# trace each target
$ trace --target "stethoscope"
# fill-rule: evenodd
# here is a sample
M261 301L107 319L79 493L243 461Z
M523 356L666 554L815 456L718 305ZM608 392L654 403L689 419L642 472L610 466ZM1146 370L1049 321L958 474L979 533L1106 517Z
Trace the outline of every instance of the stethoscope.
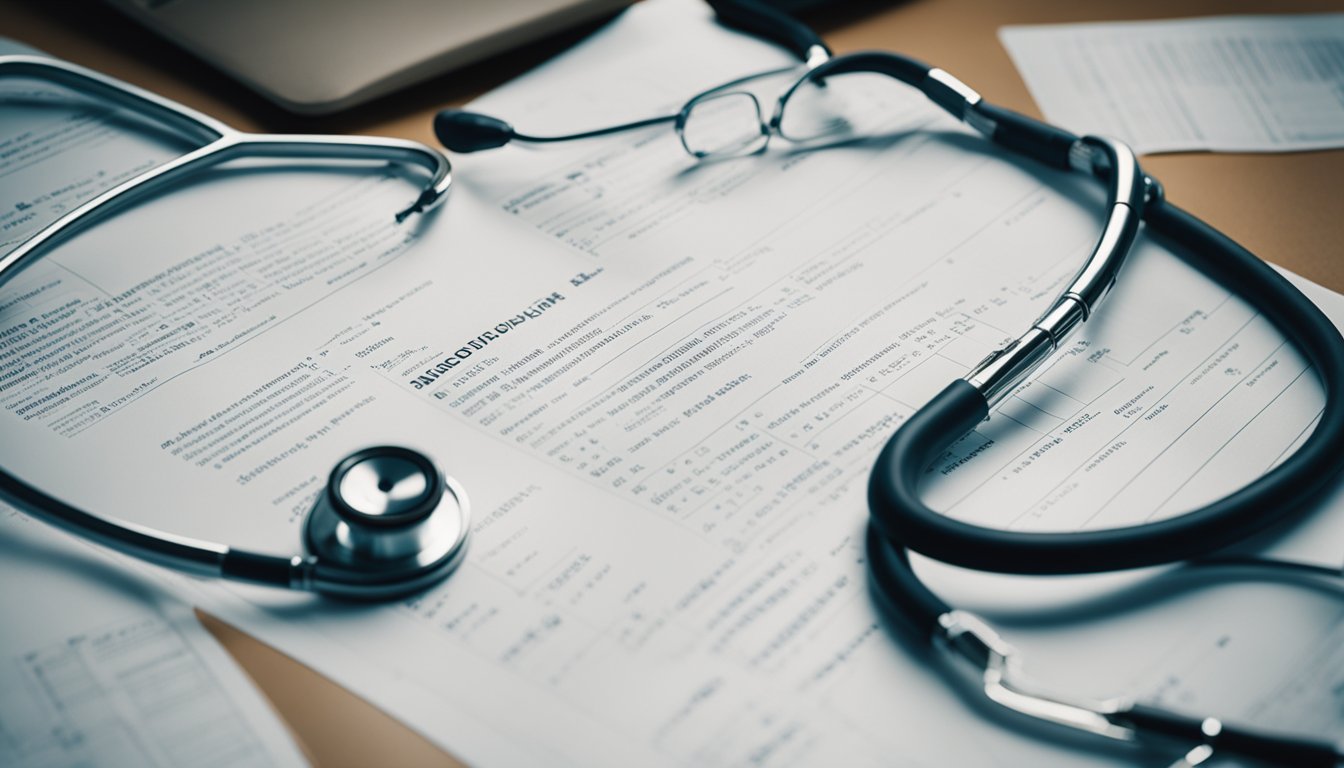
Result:
M782 45L806 63L805 79L817 80L858 71L883 73L917 88L945 110L997 144L1046 165L1089 175L1107 185L1106 222L1091 255L1049 308L1021 336L995 352L909 417L889 440L877 459L868 488L870 518L866 546L874 590L918 641L933 643L958 667L967 668L988 701L1020 716L1128 744L1150 737L1191 745L1176 765L1194 766L1217 754L1233 754L1280 764L1333 766L1344 762L1344 750L1326 742L1259 732L1208 718L1197 718L1123 698L1096 702L1046 691L1023 675L1020 656L981 617L949 606L920 581L909 563L908 550L967 569L1037 575L1097 573L1179 562L1271 568L1338 577L1337 569L1259 558L1210 558L1211 554L1308 508L1308 502L1335 480L1344 451L1344 340L1331 322L1289 282L1235 242L1165 199L1162 186L1143 172L1134 154L1121 142L1094 136L1082 137L994 105L947 72L893 53L869 52L835 56L810 28L771 8L748 0L709 0L721 23ZM946 517L925 506L917 490L926 468L954 443L989 417L989 411L1041 366L1075 330L1093 316L1113 284L1143 220L1153 234L1172 243L1185 261L1253 304L1306 356L1321 378L1328 400L1316 428L1295 454L1258 479L1221 500L1173 518L1132 527L1072 533L1031 533L985 528ZM456 151L476 151L515 142L538 143L587 138L667 123L680 130L694 99L676 114L563 136L524 135L499 118L455 110L440 112L434 127L442 143ZM791 91L786 91L770 120L762 119L761 133L790 139L779 120Z
M302 524L303 553L287 557L241 550L221 544L199 541L86 512L51 496L0 467L0 496L30 515L121 552L194 575L229 579L355 599L390 599L420 591L444 579L463 559L469 534L467 497L458 482L444 475L424 453L403 447L379 446L357 451L338 461ZM240 132L204 115L137 88L73 64L33 56L0 56L0 76L29 76L85 92L108 104L128 109L199 145L193 150L107 190L60 217L0 259L0 286L44 253L102 219L168 188L188 175L228 161L255 158L385 162L422 168L429 176L415 202L394 216L398 223L443 201L451 184L450 164L441 152L415 142L384 138L308 135L259 135Z
M1135 239L1140 222L1177 247L1185 260L1243 297L1255 298L1261 312L1298 347L1319 373L1328 394L1344 391L1344 338L1310 301L1259 259L1217 231L1166 201L1160 184L1144 174L1132 152L1121 142L1094 136L1081 137L983 101L980 95L947 72L895 54L871 52L836 57L809 28L764 6L740 1L712 3L722 23L784 45L809 66L805 77L817 80L852 71L878 71L918 88L934 102L997 144L1052 167L1086 173L1107 185L1106 219L1101 238L1071 283L1027 332L956 381L904 422L880 454L870 482L868 552L875 591L919 640L931 642L972 673L987 699L1026 717L1126 743L1150 737L1193 745L1177 765L1196 765L1218 752L1293 764L1334 766L1344 758L1334 745L1288 736L1268 735L1121 699L1096 702L1044 692L1021 675L1020 658L984 620L946 604L921 582L909 564L909 550L954 564L989 571L1034 574L1092 573L1201 558L1306 508L1308 500L1331 483L1344 451L1344 405L1331 396L1314 432L1291 457L1248 486L1209 506L1160 522L1135 527L1078 533L1035 534L983 528L944 517L923 505L917 487L926 466L981 421L1099 309ZM134 555L190 572L350 597L385 598L417 591L445 578L462 556L466 541L466 496L423 455L405 448L381 447L353 453L338 464L304 524L305 554L287 558L196 542L96 516L65 504L0 469L0 492L30 514ZM385 160L427 168L433 176L418 200L397 219L439 203L449 184L448 165L440 153L413 142L343 137L249 136L149 94L77 67L28 57L0 57L0 73L30 74L85 88L149 115L203 143L203 147L102 194L55 222L0 261L0 285L56 242L192 170L244 156ZM465 152L520 141L561 141L668 122L662 118L563 137L525 136L495 118L455 111L442 114L435 127L446 146Z

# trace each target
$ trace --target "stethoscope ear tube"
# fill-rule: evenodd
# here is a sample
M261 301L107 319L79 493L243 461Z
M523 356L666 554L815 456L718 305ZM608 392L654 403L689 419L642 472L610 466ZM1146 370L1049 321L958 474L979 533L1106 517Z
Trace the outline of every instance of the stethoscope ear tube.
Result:
M899 428L881 453L869 482L869 505L875 526L890 542L955 565L994 572L1042 575L1103 572L1163 564L1205 556L1303 510L1302 506L1338 474L1344 449L1344 403L1330 395L1317 427L1293 456L1241 489L1202 508L1158 522L1110 530L1041 534L991 529L957 521L928 508L918 497L918 484L930 459L975 426L973 403L977 393L955 383ZM1315 368L1327 393L1344 392L1344 343L1334 325L1292 285L1243 248L1189 214L1163 201L1144 211L1151 231L1175 242L1186 259L1240 295L1254 294L1259 310L1300 349Z
M922 642L936 636L939 617L951 611L952 607L924 585L915 574L909 560L909 549L892 544L887 535L880 531L876 518L870 518L865 537L865 554L876 595L895 618L905 623L912 636Z
M873 565L886 564L893 567L873 568L882 593L895 603L901 614L926 636L933 632L938 616L951 608L916 579L909 563L905 543L912 538L910 528L919 526L941 515L897 515L892 512L924 506L918 495L918 487L925 468L953 442L971 430L987 416L988 408L984 397L967 381L958 379L947 386L926 405L908 418L889 440L879 455L870 478L868 500L871 515L867 546L869 558ZM920 541L928 536L917 533L912 537Z

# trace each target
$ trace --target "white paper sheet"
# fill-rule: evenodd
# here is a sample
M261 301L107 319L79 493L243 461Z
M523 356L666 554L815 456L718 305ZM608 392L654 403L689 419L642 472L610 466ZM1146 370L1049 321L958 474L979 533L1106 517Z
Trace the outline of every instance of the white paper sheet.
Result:
M1186 20L1004 27L999 34L1046 118L1072 131L1117 136L1144 153L1202 150L1241 152L1296 151L1344 146L1344 14L1218 17Z
M864 482L875 451L911 409L1036 315L1096 239L1101 194L1090 186L1001 157L909 93L888 137L845 146L695 165L666 130L554 148L455 158L457 187L446 207L409 230L389 221L414 188L398 179L335 172L223 173L81 236L4 291L0 333L31 340L113 312L118 322L75 346L78 372L56 359L0 358L0 402L6 466L80 504L178 533L278 552L298 546L298 524L333 461L354 448L391 441L429 450L469 490L475 522L467 563L444 585L397 606L342 606L274 592L191 582L209 607L373 701L473 764L1100 764L1125 759L1042 741L984 717L959 697L927 656L890 635L868 592L863 560ZM1246 307L1151 243L1142 244L1104 312L1053 366L933 469L930 494L957 515L1045 528L1111 524L1160 505L1167 515L1274 461L1320 413L1321 393L1299 358ZM1337 638L1339 605L1307 590L1218 588L1075 626L1059 618L1122 578L1037 584L921 565L939 590L1007 624L1039 674L1080 692L1161 694L1176 664L1230 632L1234 666L1260 641ZM584 46L483 100L480 105L537 134L656 114L710 83L788 61L782 52L715 26L701 4L666 0L638 5ZM1332 692L1294 703L1273 690L1303 655L1255 659L1266 677L1217 690L1218 711L1233 720L1263 706L1288 719ZM1039 620L1022 611L1038 597L1051 609ZM1252 601L1257 611L1225 612L1225 601ZM92 475L72 483L71 464Z
M271 709L229 657L195 619L190 608L122 559L110 557L0 505L0 696L0 764L8 766L172 766L186 764L221 766L302 765L307 763ZM41 224L127 175L172 155L174 142L123 131L125 126L98 104L84 101L72 110L69 94L29 81L1 82L0 131L0 189L5 191L0 223L0 252L6 251ZM0 38L0 53L37 53L27 47ZM3 342L11 351L15 340L11 334Z
M272 711L234 663L197 622L190 607L126 565L4 507L0 510L0 669L0 764L17 768L90 765L126 767L197 765L219 767L302 765L306 762Z

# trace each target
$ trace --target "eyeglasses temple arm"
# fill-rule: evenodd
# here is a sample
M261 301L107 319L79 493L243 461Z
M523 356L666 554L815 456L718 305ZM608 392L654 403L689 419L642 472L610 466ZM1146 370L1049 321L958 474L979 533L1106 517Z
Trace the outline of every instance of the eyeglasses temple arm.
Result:
M513 135L514 140L538 143L555 142L599 137L616 133L672 122L677 119L677 115L666 115L578 133L556 136L539 137L522 134L515 131Z
M469 153L503 146L514 140L533 143L545 143L597 137L677 121L678 115L665 115L579 133L554 136L535 136L519 133L507 122L491 116L463 110L446 109L439 112L434 118L434 129L436 136L445 147L454 152Z

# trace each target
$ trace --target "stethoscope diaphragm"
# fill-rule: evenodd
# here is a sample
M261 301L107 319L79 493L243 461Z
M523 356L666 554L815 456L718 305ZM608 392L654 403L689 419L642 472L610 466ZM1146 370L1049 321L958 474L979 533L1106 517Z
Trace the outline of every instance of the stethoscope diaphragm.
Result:
M380 598L412 593L449 575L465 551L469 532L466 494L457 482L443 474L424 453L398 446L376 446L352 453L333 467L326 489L320 494L303 525L303 541L307 553L323 563L341 568L357 578L365 575L370 585L385 583L388 588L370 596ZM340 596L361 596L357 590L341 590Z

